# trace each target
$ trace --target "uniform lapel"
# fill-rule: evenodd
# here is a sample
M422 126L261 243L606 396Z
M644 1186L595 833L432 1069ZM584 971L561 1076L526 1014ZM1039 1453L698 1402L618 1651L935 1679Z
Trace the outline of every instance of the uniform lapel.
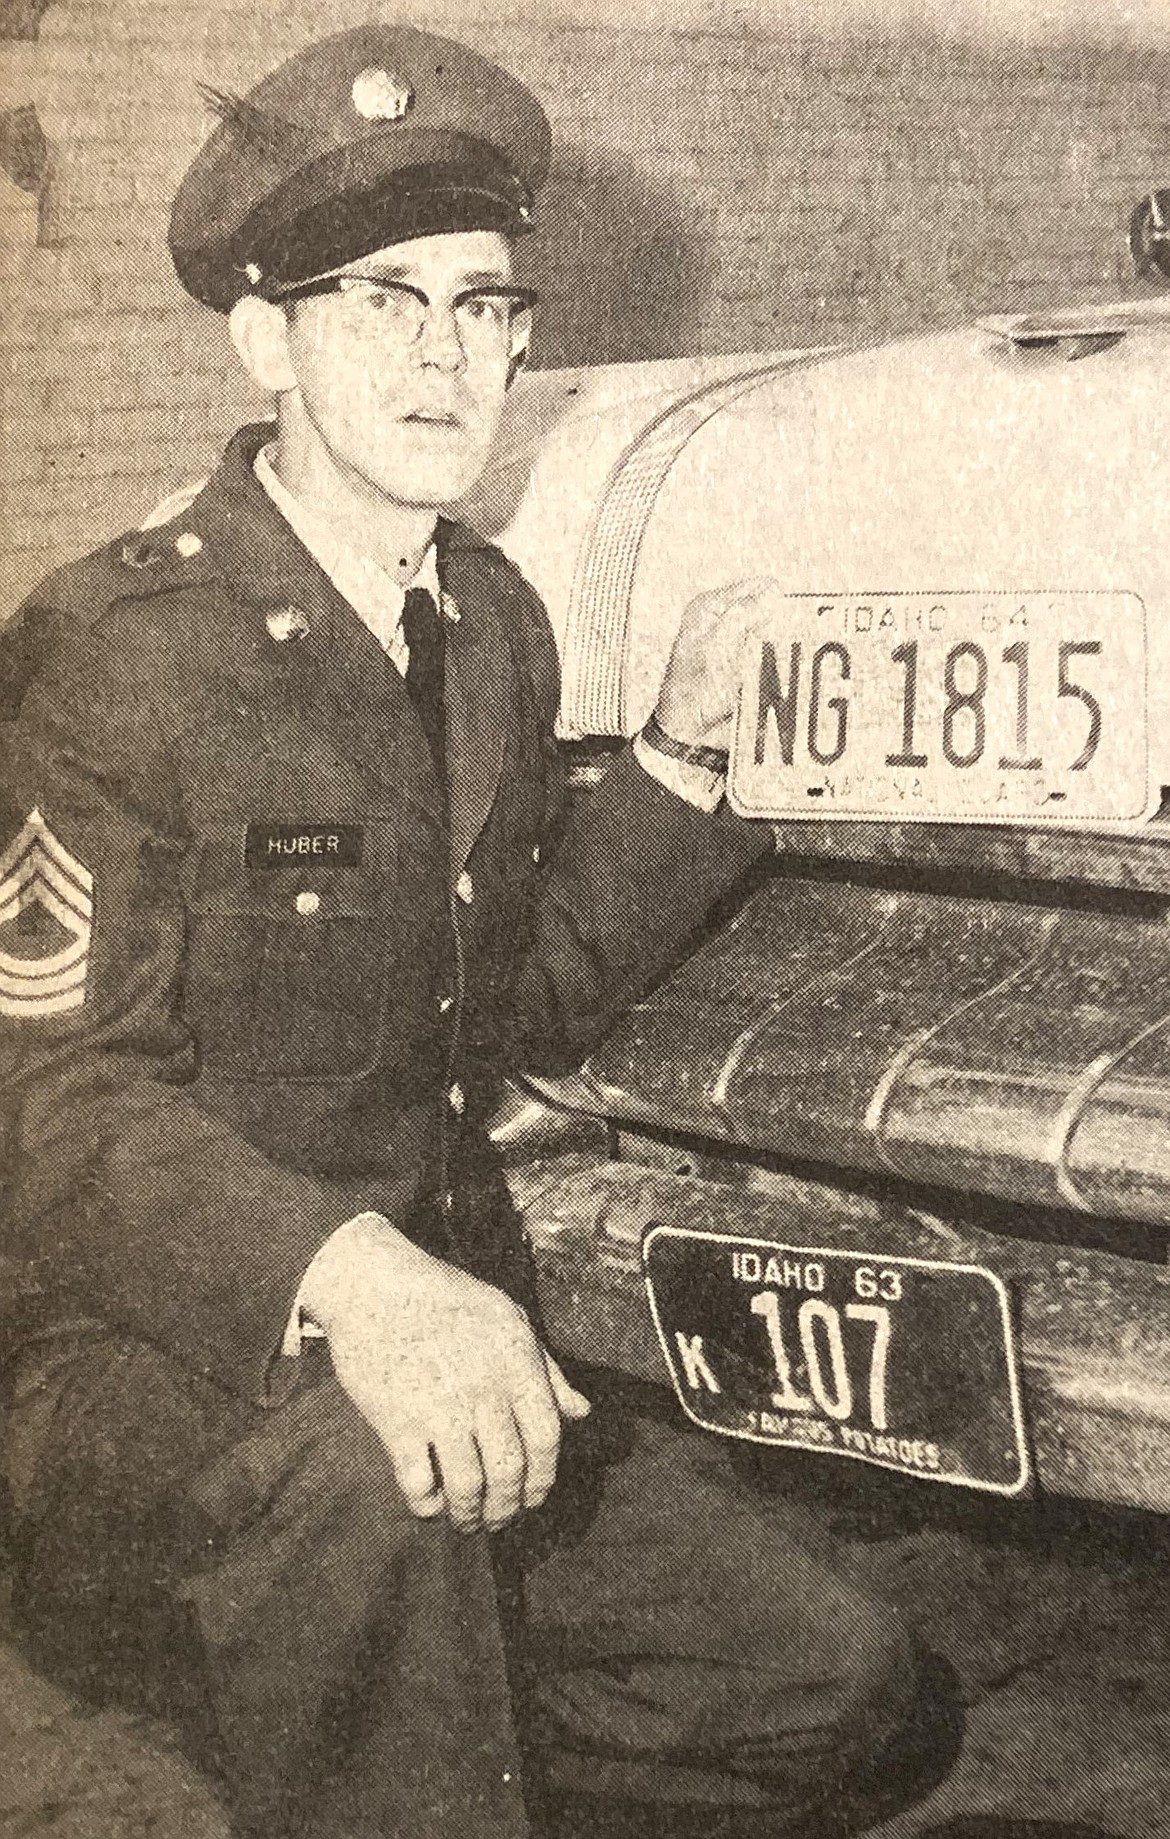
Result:
M303 703L306 711L325 703L334 740L355 763L369 764L367 777L426 810L436 825L442 825L442 799L423 734L401 678L375 638L276 509L251 470L256 451L273 434L270 426L243 429L230 445L221 467L187 516L213 553L225 581L255 620L255 644L287 698Z
M451 879L460 875L488 818L498 792L503 766L509 683L509 651L491 596L488 575L481 560L483 545L467 528L441 520L437 535L439 569L446 614L445 694Z
M287 636L276 640L288 658L316 652L321 641L327 641L338 623L338 611L347 605L264 491L251 468L257 452L274 435L271 423L244 428L230 442L220 467L187 515L200 536L205 537L229 589L275 620L282 610L292 615L293 625L282 628Z

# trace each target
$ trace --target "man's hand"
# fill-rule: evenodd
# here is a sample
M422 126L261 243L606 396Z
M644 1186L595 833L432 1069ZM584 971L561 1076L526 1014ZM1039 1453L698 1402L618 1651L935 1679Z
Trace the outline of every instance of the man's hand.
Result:
M336 1377L383 1441L409 1508L422 1518L446 1514L461 1531L497 1530L520 1513L543 1503L555 1480L562 1418L583 1418L590 1408L538 1340L524 1312L502 1292L424 1252L377 1215L355 1219L331 1238L313 1262L301 1291L302 1307L327 1332Z
M757 576L699 596L687 606L670 656L654 715L665 734L684 744L726 749L730 743L731 721L738 691L740 657L744 636L766 620L777 584L770 578Z

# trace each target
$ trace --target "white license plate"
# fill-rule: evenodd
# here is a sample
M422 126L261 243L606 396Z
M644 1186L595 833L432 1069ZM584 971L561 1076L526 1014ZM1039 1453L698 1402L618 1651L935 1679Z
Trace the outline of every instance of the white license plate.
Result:
M1008 1292L998 1274L978 1266L852 1251L820 1250L652 1223L643 1239L643 1260L651 1309L680 1406L696 1424L727 1436L857 1460L906 1475L1011 1496L1031 1485L1017 1351Z
M730 774L730 803L748 817L1078 825L1139 822L1158 808L1160 788L1149 783L1146 622L1142 600L1127 592L952 592L796 594L777 598L767 628L753 633L745 645Z

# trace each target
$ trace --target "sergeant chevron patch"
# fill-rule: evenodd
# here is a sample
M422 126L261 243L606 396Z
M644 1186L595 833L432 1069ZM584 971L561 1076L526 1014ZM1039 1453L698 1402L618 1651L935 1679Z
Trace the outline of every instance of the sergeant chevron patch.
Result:
M5 946L20 944L25 950L0 949L0 1015L23 1019L37 1019L78 1009L84 1003L93 914L93 877L52 832L39 810L33 811L13 843L0 855L0 938Z

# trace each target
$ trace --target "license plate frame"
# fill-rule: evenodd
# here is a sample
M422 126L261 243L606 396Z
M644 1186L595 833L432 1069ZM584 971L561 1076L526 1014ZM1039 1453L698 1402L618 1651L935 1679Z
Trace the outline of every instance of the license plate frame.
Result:
M978 1264L862 1250L800 1246L782 1240L649 1222L641 1246L648 1303L676 1397L687 1418L702 1429L748 1442L836 1456L922 1479L1013 1498L1029 1493L1034 1479L1024 1411L1019 1348L1008 1287L998 1273ZM815 1350L821 1392L815 1396L806 1333ZM936 1360L931 1337L939 1327L946 1329L946 1347ZM921 1371L908 1368L925 1353L931 1357ZM846 1379L841 1385L834 1347L844 1363Z
M1145 603L1133 592L1063 589L1016 591L956 590L777 594L769 603L767 618L744 641L730 762L729 801L741 815L755 819L1095 827L1140 824L1159 807L1161 787L1151 784L1147 625Z

